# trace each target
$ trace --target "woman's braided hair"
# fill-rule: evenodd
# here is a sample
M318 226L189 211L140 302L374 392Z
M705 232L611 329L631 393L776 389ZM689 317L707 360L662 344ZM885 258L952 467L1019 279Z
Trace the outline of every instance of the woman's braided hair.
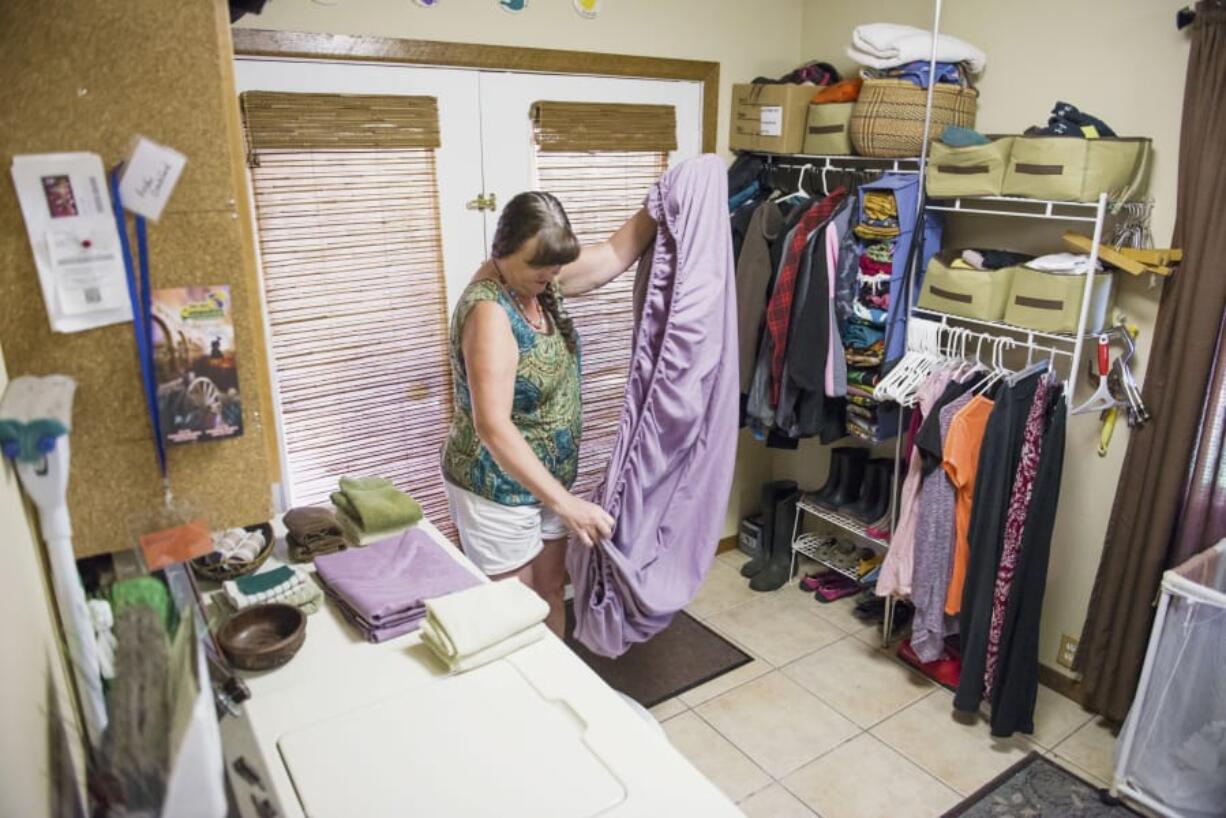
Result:
M499 218L490 252L494 259L504 258L516 252L529 240L536 236L537 244L532 256L526 263L535 267L546 267L569 264L579 256L580 246L561 203L553 194L539 191L529 191L517 195L508 202ZM538 298L539 303L563 338L569 351L574 352L578 346L578 337L573 322L562 306L558 285L552 282Z

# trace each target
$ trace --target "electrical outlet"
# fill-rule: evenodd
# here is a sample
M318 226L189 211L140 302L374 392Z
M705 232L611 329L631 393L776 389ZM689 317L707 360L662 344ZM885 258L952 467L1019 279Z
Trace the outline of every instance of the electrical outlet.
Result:
M1069 634L1062 634L1057 659L1057 663L1062 666L1067 668L1072 669L1074 661L1079 645L1079 639Z

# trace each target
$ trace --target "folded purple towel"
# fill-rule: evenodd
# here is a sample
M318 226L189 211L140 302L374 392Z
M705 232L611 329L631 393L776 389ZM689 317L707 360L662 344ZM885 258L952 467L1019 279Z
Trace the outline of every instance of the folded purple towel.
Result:
M314 561L318 579L346 616L370 641L378 642L416 630L425 614L424 600L472 587L482 582L446 552L446 548L420 529L413 528L367 546L316 557Z

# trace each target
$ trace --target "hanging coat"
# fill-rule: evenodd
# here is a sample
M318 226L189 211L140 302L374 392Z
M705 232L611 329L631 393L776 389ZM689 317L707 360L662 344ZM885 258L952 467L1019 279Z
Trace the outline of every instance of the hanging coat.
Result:
M717 156L706 155L683 163L663 175L647 196L646 207L658 224L655 242L639 269L645 283L628 381L612 457L595 499L615 520L614 535L590 548L573 541L566 557L574 587L575 637L595 653L613 658L666 628L675 613L690 603L709 571L720 535L732 482L737 439L739 390L736 300L724 165Z

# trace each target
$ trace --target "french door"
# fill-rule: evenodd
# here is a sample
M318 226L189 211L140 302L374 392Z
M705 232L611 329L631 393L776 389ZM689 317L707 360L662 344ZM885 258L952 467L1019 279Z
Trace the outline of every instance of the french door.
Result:
M414 153L340 152L281 157L251 169L283 477L281 499L285 506L322 503L342 473L386 475L416 498L436 525L453 534L438 466L439 449L450 420L451 400L446 324L457 299L486 255L502 205L521 190L548 189L562 200L582 242L598 241L637 209L646 190L664 168L701 152L702 89L699 83L449 69L380 64L243 57L236 61L237 90L320 94L425 96L437 99L439 146ZM630 352L631 278L628 274L599 292L568 301L584 342L584 439L577 492L589 491L608 459ZM677 148L674 152L537 153L529 111L539 100L670 105L677 116ZM337 201L355 202L349 213L369 212L336 223ZM379 182L379 167L387 167L386 182Z

